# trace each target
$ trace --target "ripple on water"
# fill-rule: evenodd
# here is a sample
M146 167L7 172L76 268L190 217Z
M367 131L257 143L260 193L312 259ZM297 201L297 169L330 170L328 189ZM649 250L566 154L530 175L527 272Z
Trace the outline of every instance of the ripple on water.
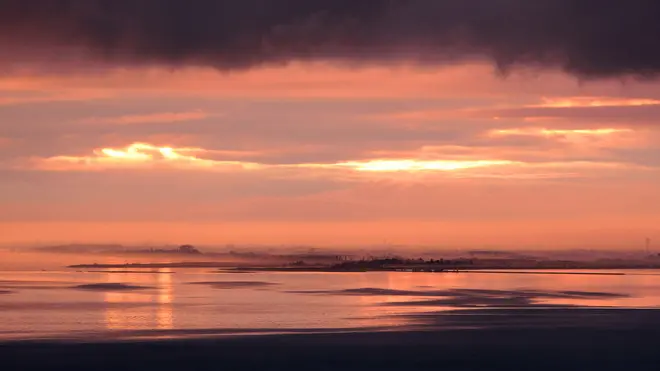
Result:
M212 288L219 289L229 289L252 288L259 288L271 286L276 285L276 283L260 281L216 281L212 282L195 282L189 283L195 285L206 285Z

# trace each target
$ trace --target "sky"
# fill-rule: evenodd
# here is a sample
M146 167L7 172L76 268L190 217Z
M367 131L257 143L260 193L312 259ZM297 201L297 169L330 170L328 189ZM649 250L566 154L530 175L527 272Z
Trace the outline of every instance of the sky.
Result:
M660 12L656 2L598 2L540 1L496 0L491 1L417 0L356 2L323 0L165 1L44 0L31 2L2 0L0 10L0 244L87 242L91 243L298 244L333 245L398 244L458 247L560 248L642 248L646 237L660 241L660 83L655 77L660 68L660 54L655 46L660 27L650 15Z

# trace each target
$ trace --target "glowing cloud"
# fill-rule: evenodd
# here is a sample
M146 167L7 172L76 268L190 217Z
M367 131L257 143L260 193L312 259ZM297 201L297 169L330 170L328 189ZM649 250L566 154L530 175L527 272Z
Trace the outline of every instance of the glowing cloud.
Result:
M660 105L660 100L650 99L629 99L621 98L599 97L565 97L561 98L542 98L542 104L528 106L531 107L556 108L568 108L591 107L632 107L639 106Z
M203 152L204 150L196 148L179 148L175 149L170 147L158 147L153 145L142 143L135 143L123 149L104 148L95 152L101 158L115 159L121 161L127 160L130 161L151 161L157 159L159 155L161 159L168 160L185 160L194 162L197 161L205 161L199 159L192 155L183 155L178 152Z
M490 136L506 136L515 135L538 136L554 137L555 136L607 136L615 134L632 132L632 129L609 128L589 129L558 129L536 128L515 128L511 129L501 129L490 131Z
M94 151L94 156L59 156L48 158L42 161L38 167L42 169L63 171L72 170L103 170L109 168L130 168L150 166L157 166L180 168L207 169L232 168L254 169L260 167L260 165L248 162L232 161L219 161L197 157L196 154L208 152L200 148L176 148L164 146L161 147L144 143L135 143L121 149L103 148Z
M557 162L527 162L515 159L476 157L453 158L449 155L443 157L442 153L430 153L431 148L422 148L422 152L383 157L376 159L352 160L329 163L297 163L273 164L235 160L217 160L209 157L224 156L225 152L197 148L162 146L145 143L135 143L123 148L102 148L95 150L91 156L58 156L42 159L36 159L32 164L33 168L46 171L98 171L118 169L182 170L220 172L273 171L273 175L296 175L342 179L370 179L382 177L390 179L398 179L401 174L437 177L438 179L449 178L543 179L588 176L594 170L620 169L624 168L631 169L630 165L605 162L577 162L569 160ZM543 129L537 129L537 133L544 133Z
M410 158L404 159L379 159L360 161L349 161L325 164L304 163L294 164L264 164L252 162L216 160L212 159L197 157L201 154L220 153L224 151L210 151L199 148L176 148L165 146L160 146L144 143L134 143L124 148L103 148L95 150L93 156L58 156L45 159L41 161L39 168L46 170L102 170L108 168L139 168L147 166L160 166L179 168L216 170L230 167L245 170L255 170L271 168L349 170L361 172L420 172L425 171L446 172L515 164L515 162L502 160L426 160Z
M461 170L496 166L511 165L515 163L511 161L488 160L466 161L457 161L437 160L433 161L423 160L405 159L403 160L376 160L348 162L339 163L333 166L340 167L344 167L358 171L369 172L409 172L432 171L456 171Z

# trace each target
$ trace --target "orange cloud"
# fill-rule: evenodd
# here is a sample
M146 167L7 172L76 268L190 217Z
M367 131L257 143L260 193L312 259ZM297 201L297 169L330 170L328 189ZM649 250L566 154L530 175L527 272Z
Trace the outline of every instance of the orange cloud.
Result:
M566 137L589 136L608 136L616 134L634 132L630 129L612 128L588 129L559 129L537 128L514 128L512 129L498 129L490 132L491 136L527 135L532 136L539 136L552 137L559 136Z
M442 120L455 119L468 117L463 109L435 109L433 110L424 110L410 111L396 112L384 114L367 115L363 116L363 119L371 121L416 122L435 121Z
M379 160L359 161L343 162L331 166L336 167L344 167L358 171L369 172L408 172L431 171L454 171L487 167L510 165L515 163L511 161L497 160L476 160L472 161L468 160L426 160L404 159L391 159L387 160Z
M260 164L236 161L219 161L197 157L198 154L208 152L199 148L174 148L166 146L159 146L143 143L135 143L121 149L103 148L95 150L93 156L57 156L40 160L37 165L38 169L53 171L102 170L117 168L132 168L159 167L163 168L213 170L242 169L254 169L260 167Z
M385 173L408 172L447 172L489 167L511 165L515 162L502 160L434 160L412 159L377 159L362 161L349 161L334 163L265 164L253 162L216 160L200 157L206 154L224 154L224 151L216 151L197 148L175 148L167 146L160 146L144 143L134 143L124 148L102 148L94 151L94 156L57 156L41 160L38 168L51 171L100 170L118 168L166 167L178 169L217 170L260 170L277 168L286 169L309 169L348 170L358 172L381 172ZM235 154L231 150L229 154Z
M235 151L218 151L199 148L175 148L167 146L160 146L144 143L134 143L126 147L117 149L113 148L103 148L95 150L93 156L57 156L41 160L39 168L46 170L99 170L109 168L136 168L161 165L181 169L216 170L231 167L244 170L259 170L277 168L348 170L359 172L382 172L386 173L401 172L446 172L517 164L513 161L501 160L454 160L405 158L377 159L331 163L264 164L253 162L217 160L201 157L205 155L214 154L236 155ZM246 155L254 155L254 152L246 152Z
M205 119L211 117L210 114L200 111L192 111L188 112L175 112L157 113L145 115L131 115L112 117L102 117L104 118L95 117L82 120L81 122L91 124L111 124L122 125L145 124L168 123L179 122L196 121Z
M48 92L45 93L38 90L34 90L40 94L30 95L14 95L0 96L0 106L11 106L25 104L47 103L58 102L72 102L96 100L110 98L113 94L97 89L81 89L79 90ZM19 89L18 92L25 92ZM0 83L0 88L3 86Z
M281 175L293 172L298 175L336 179L368 180L372 179L409 180L413 176L420 179L479 178L510 179L543 179L584 177L592 175L599 171L616 170L642 170L644 167L610 161L597 162L589 161L555 160L540 162L531 162L498 158L476 158L479 152L455 158L444 156L441 152L433 153L433 148L424 148L417 153L399 154L407 157L397 156L362 160L350 160L331 163L304 163L270 164L258 162L237 160L219 160L212 158L221 155L236 155L236 153L185 147L178 148L141 143L135 143L123 148L102 148L94 151L92 156L58 156L42 159L35 159L31 166L44 171L98 171L118 169L182 170L193 171L228 172L263 171ZM246 156L255 154L246 151Z
M518 179L523 180L571 178L594 176L595 172L611 170L642 170L646 168L640 166L615 162L573 161L530 162L501 160L475 160L433 161L409 159L379 160L347 162L323 166L327 168L340 169L344 168L348 170L363 174L371 178L383 176L387 179L397 179L396 174L401 173L420 176L429 180L428 176L435 176L431 179L469 178L490 179Z
M642 142L643 134L637 133L633 129L613 128L579 129L555 129L534 127L526 128L497 129L489 132L488 135L492 137L521 136L541 137L573 145L582 153L608 148L616 148L639 147Z
M590 117L600 120L611 120L617 118L622 119L621 114L617 115L617 111L626 113L621 124L626 125L639 120L641 117L632 114L636 109L640 112L647 112L660 106L660 100L652 98L630 98L579 96L569 96L567 97L541 97L537 102L529 104L508 104L494 105L490 107L482 107L469 110L469 112L476 113L476 117L490 118L494 120L509 119L517 119L527 122L548 122L561 124L565 120L583 119Z
M489 117L495 120L502 119L498 115L504 110L508 110L542 108L548 109L557 108L592 108L615 107L639 107L660 105L660 100L652 99L632 99L609 97L565 97L541 98L541 103L517 105L503 104L494 104L476 108L457 107L449 108L396 112L384 114L370 115L363 117L368 120L389 121L403 121L418 122L457 119L467 119L484 117L484 111L489 115L495 113L495 116ZM546 117L525 117L524 119L531 122L557 120L557 118L552 116Z
M538 138L544 142L545 148L541 153L536 149L528 149L524 152L517 154L515 158L531 158L540 156L547 161L558 160L567 160L581 158L599 159L600 163L614 162L618 161L615 149L639 149L646 148L650 143L647 131L640 131L622 128L597 128L589 129L585 128L573 129L555 129L544 127L525 127L490 130L486 135L491 138L521 137Z
M528 76L523 73L513 72L505 80L498 77L489 64L479 64L446 66L442 68L396 67L365 67L357 68L340 64L308 62L261 68L224 74L212 68L189 68L173 71L162 68L138 68L107 71L102 74L85 73L62 75L9 75L0 77L0 89L27 91L64 91L95 90L104 92L120 98L149 95L162 96L257 98L299 99L324 98L345 99L418 97L416 98L501 97L504 91L508 95L525 96L545 94L568 96L583 94L596 95L620 92L618 84L609 82L592 82L587 85L580 85L571 77L558 73L547 73L534 79L535 84L530 84Z
M633 98L629 99L625 98L607 97L556 97L552 98L542 98L542 103L529 106L527 107L550 108L564 108L587 107L631 107L655 105L660 105L660 100L652 99L637 99Z

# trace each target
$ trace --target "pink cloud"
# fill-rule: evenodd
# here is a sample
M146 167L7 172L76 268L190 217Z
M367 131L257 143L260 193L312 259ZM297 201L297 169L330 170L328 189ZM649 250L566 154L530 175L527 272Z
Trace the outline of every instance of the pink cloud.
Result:
M204 119L215 116L202 111L191 111L187 112L169 112L140 115L128 115L112 117L94 117L81 120L80 123L93 124L104 124L127 125L152 124L163 123L171 123L195 121Z
M549 242L556 245L560 234L571 243L609 243L608 238L589 232L592 228L623 229L651 228L660 218L656 208L660 133L656 126L639 124L656 121L660 91L655 84L577 83L561 74L494 76L490 67L456 66L435 70L404 67L352 69L336 65L294 65L223 74L208 69L111 71L107 74L9 75L0 76L0 89L13 99L0 113L4 141L0 139L3 178L0 213L6 225L54 239L75 235L82 240L163 238L164 242L193 239L211 242L326 242L348 243L383 240L383 234L396 241L460 244ZM210 120L214 112L223 112L222 120ZM15 232L5 240L24 238Z

